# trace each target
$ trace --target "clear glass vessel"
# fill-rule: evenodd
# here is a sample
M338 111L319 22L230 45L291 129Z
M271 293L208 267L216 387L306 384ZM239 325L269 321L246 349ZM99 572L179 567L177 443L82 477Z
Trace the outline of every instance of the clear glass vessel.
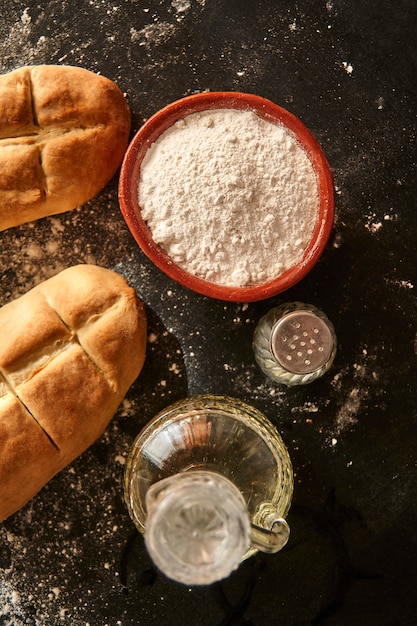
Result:
M255 330L253 341L253 348L255 359L262 370L267 376L276 382L291 386L308 384L322 376L329 370L335 358L337 346L337 340L333 325L324 313L312 305L299 302L283 304L272 309L261 318Z
M188 585L207 584L228 576L243 560L258 550L277 553L288 541L289 529L285 519L291 503L293 488L293 475L290 457L279 433L262 413L238 399L222 396L200 395L177 402L158 414L139 434L130 451L125 472L125 500L131 517L139 531L144 534L147 548L156 565L169 577Z

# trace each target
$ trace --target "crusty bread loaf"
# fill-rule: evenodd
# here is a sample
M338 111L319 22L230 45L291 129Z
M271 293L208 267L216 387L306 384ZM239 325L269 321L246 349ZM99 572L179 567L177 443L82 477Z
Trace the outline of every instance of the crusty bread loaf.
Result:
M125 98L117 86L108 79L82 68L69 66L41 65L23 67L0 77L0 231L47 216L71 210L95 196L113 176L120 164L127 146L130 129L130 111Z
M0 521L19 509L41 489L51 477L87 448L104 430L144 363L146 344L146 319L143 305L123 278L114 271L90 265L79 265L69 268L37 286L24 295L0 308L0 327L3 335L0 344Z

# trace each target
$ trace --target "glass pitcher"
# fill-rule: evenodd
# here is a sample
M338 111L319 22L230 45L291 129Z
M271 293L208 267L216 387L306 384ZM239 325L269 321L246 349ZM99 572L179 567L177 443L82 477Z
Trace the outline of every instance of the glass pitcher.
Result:
M175 403L161 412L143 428L132 445L125 469L125 499L131 519L144 537L148 551L156 566L169 577L187 585L208 584L228 576L243 560L259 550L272 553L280 551L289 539L289 527L285 520L291 503L293 488L293 475L290 457L279 433L263 414L240 400L223 396L199 395Z

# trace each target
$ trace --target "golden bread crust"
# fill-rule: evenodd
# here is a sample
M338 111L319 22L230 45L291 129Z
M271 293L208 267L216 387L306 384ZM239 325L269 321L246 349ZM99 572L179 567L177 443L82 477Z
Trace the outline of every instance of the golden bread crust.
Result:
M130 128L130 111L122 92L111 80L82 68L70 66L41 65L23 67L0 77L0 207L0 230L51 215L71 210L95 196L114 175L123 158L128 143Z
M145 359L146 343L146 319L144 307L127 281L114 271L91 265L77 265L69 268L37 286L19 298L0 308L0 327L5 330L0 351L0 520L6 518L27 502L56 473L92 444L107 426L131 384L140 373ZM27 485L26 474L31 478Z
M0 475L1 479L0 488L0 519L4 519L18 509L46 484L50 478L62 467L62 454L52 443L47 436L21 403L11 392L0 397ZM32 471L34 467L37 471Z

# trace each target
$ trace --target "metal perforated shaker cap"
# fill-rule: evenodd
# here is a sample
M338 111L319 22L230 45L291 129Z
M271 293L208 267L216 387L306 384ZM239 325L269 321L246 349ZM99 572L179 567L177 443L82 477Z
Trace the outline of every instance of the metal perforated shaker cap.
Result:
M276 322L272 330L270 338L270 350L279 364L288 371L297 374L306 374L317 371L329 361L334 347L334 340L330 329L324 320L313 312L308 310L296 310L286 314Z

